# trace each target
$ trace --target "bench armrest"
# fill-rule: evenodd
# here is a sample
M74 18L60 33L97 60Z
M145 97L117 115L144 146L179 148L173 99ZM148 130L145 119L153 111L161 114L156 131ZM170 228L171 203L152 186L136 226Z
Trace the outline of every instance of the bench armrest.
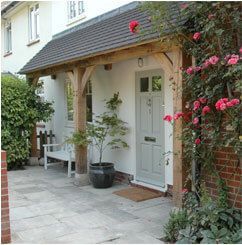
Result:
M62 144L43 144L43 147L47 147L56 146L60 146Z

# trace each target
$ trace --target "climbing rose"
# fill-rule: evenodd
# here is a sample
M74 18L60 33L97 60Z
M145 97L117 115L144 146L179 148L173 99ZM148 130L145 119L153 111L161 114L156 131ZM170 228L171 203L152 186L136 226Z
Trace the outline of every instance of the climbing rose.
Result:
M231 102L233 106L234 106L240 103L240 100L238 99L233 99L229 102Z
M239 53L242 54L242 46L239 50Z
M186 73L189 75L193 74L193 67L190 67L186 69Z
M199 121L198 117L195 117L193 120L193 124L195 125L199 123Z
M205 106L202 110L202 115L205 115L211 111L210 107L209 106Z
M214 14L209 14L208 17L209 20L213 19L215 16Z
M129 24L129 26L130 32L135 33L139 32L138 31L139 22L135 20L133 22L132 20Z
M233 65L238 63L237 62L239 61L239 55L233 55L235 54L231 55L231 56L228 60L227 64L229 65Z
M198 72L198 71L202 70L202 67L198 66L193 69Z
M183 193L181 194L186 194L188 191L189 190L185 188L184 189L183 188L181 192Z
M183 2L180 6L181 9L186 9L188 6L188 4L184 3Z
M173 121L172 120L172 116L171 115L167 115L163 117L163 120L169 122Z
M195 41L199 40L201 37L201 33L200 32L196 32L195 34L194 32L193 38Z
M194 101L193 106L194 106L193 109L195 111L200 108L200 102L198 101Z
M204 104L208 101L207 100L206 98L199 98L200 103Z
M216 109L219 110L225 110L227 107L226 103L228 102L228 98L223 98L219 100L218 100L215 105Z
M183 116L185 114L181 112L177 112L176 114L175 112L174 118L173 116L174 120L176 120Z
M207 61L206 59L202 65L202 69L204 69L211 65L210 61L207 59Z
M201 143L201 141L198 137L196 140L195 138L195 144L197 145Z
M230 102L232 101L230 101L226 103L226 107L229 107L227 108L232 107L235 106Z
M219 60L220 59L216 56L213 56L209 58L209 63L213 65L215 65Z

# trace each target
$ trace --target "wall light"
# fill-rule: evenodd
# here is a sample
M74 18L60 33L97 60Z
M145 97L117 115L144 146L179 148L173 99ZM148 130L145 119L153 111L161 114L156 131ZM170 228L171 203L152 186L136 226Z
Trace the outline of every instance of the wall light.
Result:
M138 58L138 65L139 67L143 67L143 58Z

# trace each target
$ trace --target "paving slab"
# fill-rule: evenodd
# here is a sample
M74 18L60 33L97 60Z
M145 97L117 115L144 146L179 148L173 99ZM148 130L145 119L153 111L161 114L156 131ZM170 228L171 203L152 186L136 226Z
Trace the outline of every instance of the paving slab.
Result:
M64 244L68 243L73 244L83 243L94 244L105 244L138 243L143 244L147 243L151 244L164 243L159 240L163 235L162 227L168 219L169 212L173 207L170 199L162 197L140 202L136 202L113 194L113 192L120 189L127 188L127 185L115 184L112 188L104 189L95 189L90 185L82 187L77 187L73 185L73 178L67 178L67 170L60 165L56 165L46 171L41 166L27 166L25 171L8 171L9 185L10 211L12 238L12 243L54 244L55 243Z

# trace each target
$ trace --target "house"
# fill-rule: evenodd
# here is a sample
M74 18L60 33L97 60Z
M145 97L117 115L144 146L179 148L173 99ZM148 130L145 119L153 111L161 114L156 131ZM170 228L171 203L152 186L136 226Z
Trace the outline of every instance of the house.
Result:
M129 22L134 19L139 21L148 31L151 26L148 14L140 10L138 2L132 2L120 7L122 1L106 5L102 3L102 7L97 11L98 6L91 1L84 1L83 10L88 9L88 3L94 14L90 14L90 18L82 16L71 25L68 18L73 14L73 2L77 3L83 1L72 1L68 2L12 2L2 10L5 43L3 57L3 65L2 70L26 75L28 80L34 83L44 81L44 98L54 102L55 113L51 121L45 125L46 129L52 129L56 137L56 141L60 142L73 131L85 129L86 120L92 121L92 117L104 111L104 101L118 91L123 102L118 115L128 124L129 130L126 140L130 149L105 151L103 159L115 163L115 167L118 172L133 178L133 183L165 192L172 186L175 203L179 203L181 199L181 190L185 180L181 157L182 144L175 136L181 129L181 124L177 123L174 128L175 135L171 136L173 130L171 125L164 122L161 118L166 114L181 111L183 99L179 94L178 90L172 91L172 83L181 84L182 79L180 67L191 61L184 56L181 49L170 43L161 43L157 33L149 32L140 37L129 32ZM76 178L86 171L86 149L80 149L76 154L76 159L83 159L76 162ZM97 161L97 153L93 151L92 161ZM112 10L107 13L101 14L108 9ZM172 155L173 150L180 153ZM86 115L87 110L93 112ZM73 99L74 104L68 103ZM167 30L168 35L172 30ZM167 152L172 154L163 155Z

